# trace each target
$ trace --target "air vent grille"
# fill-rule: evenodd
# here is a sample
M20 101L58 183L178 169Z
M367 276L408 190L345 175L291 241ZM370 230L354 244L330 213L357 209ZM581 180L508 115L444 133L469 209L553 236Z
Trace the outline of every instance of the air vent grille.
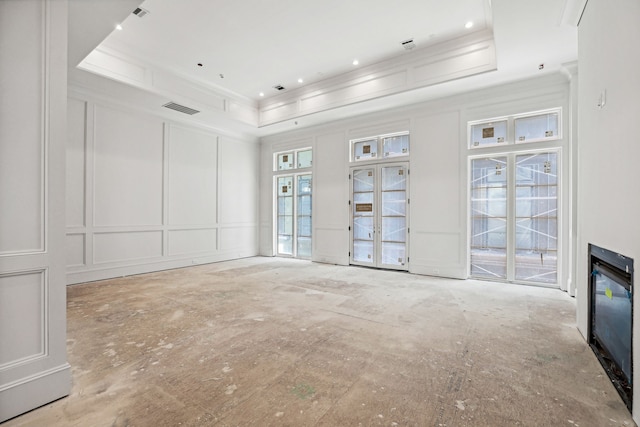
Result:
M183 114L193 115L200 112L201 111L197 110L178 104L174 102L170 102L162 106L179 112L185 113Z
M409 40L402 41L401 44L406 50L410 50L416 47L416 44L415 44L413 39L407 39Z
M149 11L138 7L132 13L140 18L144 17L145 15L149 13Z

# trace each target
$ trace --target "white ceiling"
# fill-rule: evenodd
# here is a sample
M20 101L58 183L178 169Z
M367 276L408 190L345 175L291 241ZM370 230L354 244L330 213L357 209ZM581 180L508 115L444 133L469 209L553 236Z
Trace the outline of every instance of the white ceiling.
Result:
M363 67L395 56L412 54L403 49L400 42L413 37L417 50L474 31L493 29L499 70L426 90L416 91L416 98L403 94L403 102L416 101L534 76L559 70L562 64L577 60L577 21L582 0L267 0L146 0L139 6L151 12L142 19L128 12L121 31L113 30L102 43L102 47L134 57L139 61L252 101L260 101L259 93L264 92L266 97L280 93L271 87L279 83L289 89L299 88L298 77L307 84L353 70L352 60L357 57ZM70 36L78 24L71 11L85 0L73 0L70 4ZM467 21L474 21L472 29L464 29ZM93 30L85 24L81 31L88 33ZM118 0L130 9L131 1ZM105 4L107 0L92 0L93 3ZM537 69L544 62L544 70ZM117 22L110 22L112 29Z

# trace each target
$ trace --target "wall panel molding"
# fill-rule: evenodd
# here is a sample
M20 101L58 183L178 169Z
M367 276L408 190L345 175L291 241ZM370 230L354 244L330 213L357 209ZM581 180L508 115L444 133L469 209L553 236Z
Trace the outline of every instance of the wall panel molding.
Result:
M0 335L3 339L0 349L0 371L7 370L43 357L48 353L48 295L49 291L47 269L36 269L0 274Z
M118 232L104 232L94 233L93 246L94 246L93 253L94 253L93 264L98 264L149 259L162 257L163 249L162 231L140 231Z
M82 196L87 222L85 226L71 225L67 227L67 283L76 283L256 255L258 251L257 210L253 208L258 198L257 190L258 172L253 160L258 158L259 144L241 139L232 139L198 126L172 122L155 115L120 107L118 102L96 98L72 91L73 102L86 102L86 114L69 116L70 126L86 129L86 144L85 165L86 185ZM224 205L225 218L220 218L220 205ZM135 109L136 104L133 99L130 108ZM244 206L243 213L236 212ZM149 173L140 173L141 168Z

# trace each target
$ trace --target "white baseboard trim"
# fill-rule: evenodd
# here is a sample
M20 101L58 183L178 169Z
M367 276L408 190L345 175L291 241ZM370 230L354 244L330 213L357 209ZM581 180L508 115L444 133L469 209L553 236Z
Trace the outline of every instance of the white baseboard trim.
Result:
M71 369L70 364L66 363L61 365L25 378L20 379L11 383L0 385L0 423L29 411L66 396L70 393L71 385Z

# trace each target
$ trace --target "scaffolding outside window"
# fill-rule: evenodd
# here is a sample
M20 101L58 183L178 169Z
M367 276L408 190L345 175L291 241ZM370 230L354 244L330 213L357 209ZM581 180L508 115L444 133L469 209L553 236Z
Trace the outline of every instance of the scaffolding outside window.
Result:
M535 152L531 153L514 153L502 156L479 158L471 160L470 187L470 273L472 277L532 283L557 284L558 278L558 152Z

